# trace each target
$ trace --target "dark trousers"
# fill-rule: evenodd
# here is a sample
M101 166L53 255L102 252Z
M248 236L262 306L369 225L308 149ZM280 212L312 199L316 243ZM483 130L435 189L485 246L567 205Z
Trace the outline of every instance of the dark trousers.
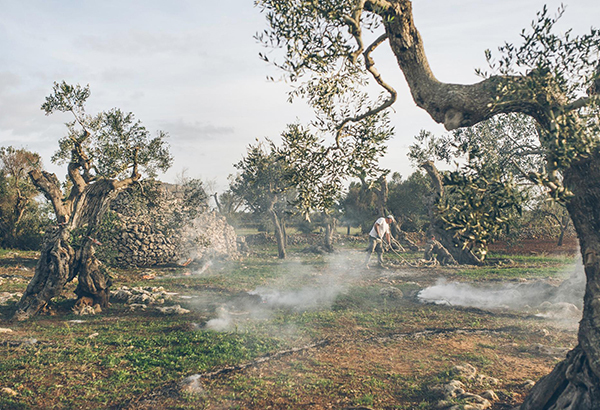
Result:
M368 246L366 250L367 254L365 262L365 265L368 265L370 259L373 252L377 252L378 258L378 263L383 266L383 256L382 258L383 252L382 239L376 238L369 236L369 242Z

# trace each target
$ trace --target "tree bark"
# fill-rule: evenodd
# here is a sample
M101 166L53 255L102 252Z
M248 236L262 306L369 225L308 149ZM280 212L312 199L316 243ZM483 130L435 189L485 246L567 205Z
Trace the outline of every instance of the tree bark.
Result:
M325 223L324 247L327 252L334 252L333 239L333 235L335 231L335 218L329 215L324 215Z
M588 410L600 408L600 184L600 154L597 153L590 158L577 162L564 172L565 184L574 195L566 204L578 236L586 275L586 289L584 299L583 317L580 323L578 338L578 345L551 373L540 380L534 387L521 407L521 410Z
M94 239L95 231L117 190L114 180L100 180L87 186L72 204L72 213L63 213L61 219L65 221L47 235L34 276L18 304L13 317L18 320L25 320L39 312L51 299L59 295L65 284L77 277L78 285L75 292L80 298L84 296L92 298L94 304L98 304L103 308L108 306L110 279L102 264L94 255ZM47 186L48 183L59 183L55 176L49 177L40 173L32 176L33 182L49 196L54 195L54 186ZM52 201L62 207L62 202ZM124 184L117 187L124 188Z
M558 247L561 247L563 244L565 234L568 228L570 223L570 219L569 215L564 215L560 221L560 232L557 244Z
M429 161L420 165L425 169L431 180L434 188L434 192L428 202L428 210L430 221L430 234L435 236L446 250L451 254L455 261L459 264L482 265L483 262L469 249L465 248L452 234L451 231L444 229L444 225L437 212L437 206L443 198L445 193L441 177L433 162Z
M274 226L274 232L278 248L278 257L281 259L285 259L286 257L285 240L283 231L279 217L272 205L268 211L271 217L272 222Z
M59 295L62 290L69 279L71 271L70 267L73 260L75 252L69 244L70 232L66 227L58 227L47 233L35 271L35 275L28 285L25 292L17 305L13 318L17 320L24 320L36 314L53 298Z
M365 7L376 12L382 16L390 46L409 86L411 94L416 105L428 112L435 121L444 125L447 130L451 130L474 125L501 113L521 112L531 116L542 122L546 121L539 109L539 100L540 96L526 86L527 78L519 76L493 76L477 83L468 85L444 83L440 82L434 75L427 60L422 39L415 25L412 13L412 2L408 0L366 0ZM492 104L500 86L508 83L522 89L511 101L505 100L502 105Z

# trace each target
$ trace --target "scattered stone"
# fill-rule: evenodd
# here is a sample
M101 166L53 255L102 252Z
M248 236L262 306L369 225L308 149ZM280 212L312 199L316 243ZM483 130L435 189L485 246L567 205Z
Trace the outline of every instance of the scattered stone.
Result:
M202 395L206 394L206 391L202 385L201 381L201 377L198 373L193 375L189 376L182 380L179 384L179 390L185 393L197 395Z
M180 305L173 305L175 306L159 307L155 308L162 313L165 314L173 315L178 314L185 314L190 313L190 310L184 309L183 307L182 309Z
M0 333L12 333L13 331L12 329L6 328L0 328Z
M32 346L37 344L38 342L38 340L34 337L30 338L32 339L26 339L22 341L21 342L21 346Z
M139 309L139 306L131 308L131 305L143 305L145 309L148 305L163 304L166 300L170 300L174 294L165 291L164 287L138 287L130 288L126 286L123 286L114 291L111 291L111 299L116 302L126 303L126 304L130 305L131 310Z
M10 303L17 302L21 299L22 295L23 294L18 292L14 293L4 292L0 292L0 305L5 305Z
M529 379L525 381L522 386L523 387L526 389L531 389L535 384L536 383L532 380Z
M536 331L535 330L535 334L537 334L543 337L547 337L551 334L550 333L547 329L543 328Z
M459 398L466 401L468 404L463 408L466 409L470 408L474 410L483 410L488 409L492 406L490 401L484 398L479 395L470 393L465 393L461 395L460 394ZM473 407L466 407L471 406Z
M498 385L500 381L496 378L492 377L482 374L478 374L475 378L475 382L479 385Z
M492 390L486 390L479 395L482 397L490 401L498 401L499 399L499 398L496 393Z
M395 287L391 286L390 287L382 288L379 293L382 297L385 297L393 299L401 299L403 296L403 292L399 289Z
M0 391L3 395L12 396L16 396L19 394L14 390L12 389L7 387L3 387Z
M127 287L124 287L120 288L116 291L111 291L111 297L114 301L123 302L127 302L132 295L132 294L128 289Z
M565 357L567 353L568 353L570 349L566 348L546 346L538 343L531 345L531 351L538 354L551 356L556 357Z
M147 309L147 305L143 304L130 304L129 306L129 310L133 312L136 311L144 311Z
M95 338L99 336L99 333L95 332L97 333L93 333L88 336L89 339L91 339Z
M156 299L149 294L147 293L144 293L140 294L133 295L128 299L127 303L130 304L147 304L147 305L155 303Z
M465 393L465 385L461 382L457 380L451 380L450 382L442 385L437 386L432 389L434 392L438 392L440 394L446 399L451 399L456 397L461 394Z
M72 310L74 314L81 316L90 315L94 315L97 313L95 308L93 306L87 305L81 305L79 306L74 306Z
M467 363L462 364L464 365L455 365L451 370L451 374L465 379L470 380L474 379L477 373L477 369L473 366Z

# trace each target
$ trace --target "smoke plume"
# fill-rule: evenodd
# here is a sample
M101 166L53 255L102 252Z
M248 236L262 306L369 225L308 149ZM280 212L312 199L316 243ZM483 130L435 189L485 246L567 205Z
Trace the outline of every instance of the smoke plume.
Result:
M577 322L581 317L581 312L585 287L585 276L581 260L578 260L575 266L571 268L571 275L558 286L554 285L543 280L528 281L519 283L506 283L498 285L476 285L458 282L451 282L441 279L433 286L423 289L418 296L422 302L481 308L482 309L507 309L527 312L545 318Z

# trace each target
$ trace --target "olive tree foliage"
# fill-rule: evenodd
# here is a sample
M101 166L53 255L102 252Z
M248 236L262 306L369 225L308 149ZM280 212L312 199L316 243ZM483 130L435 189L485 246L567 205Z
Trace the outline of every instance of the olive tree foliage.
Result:
M66 123L68 134L59 141L59 149L52 157L52 162L59 164L73 164L74 159L80 162L82 175L89 180L102 178L123 179L142 173L148 177L156 177L159 170L165 172L173 163L166 140L167 134L160 130L155 137L151 137L150 133L131 112L124 112L117 108L92 116L85 113L85 103L90 94L89 87L73 86L63 82L54 84L53 94L47 97L42 109L48 116L58 111L72 114L74 120Z
M542 168L541 150L537 141L537 131L532 120L522 115L509 114L498 116L469 128L457 130L439 137L423 131L415 138L416 142L410 147L409 158L417 165L427 163L427 167L434 167L433 161L443 161L449 164L455 163L454 171L430 172L430 177L441 176L441 182L434 181L433 186L441 185L442 191L436 193L439 197L432 204L432 230L448 231L452 236L453 241L462 247L471 250L482 262L485 258L489 244L510 228L522 213L522 208L528 197L529 174ZM454 245L442 242L447 248Z
M357 49L349 40L354 37L348 31L346 17L351 15L352 7L344 2L331 2L257 1L257 5L265 13L271 29L257 34L256 38L268 47L285 49L282 62L273 61L294 85L288 99L304 98L315 111L315 119L309 126L291 125L282 135L283 145L280 151L297 170L293 180L298 190L298 206L306 216L315 211L325 214L326 228L325 247L331 249L331 239L333 219L329 217L342 192L344 183L350 178L358 178L366 185L371 185L386 175L388 171L379 168L378 160L386 151L385 143L393 133L387 110L396 99L396 91L385 83L375 68L371 54L385 39L380 37L365 48L362 43L359 24L354 25L355 37L361 44ZM383 91L373 99L369 94L369 79L374 79ZM373 29L381 25L377 18L373 18L369 23ZM260 54L266 61L270 61L269 53Z
M399 221L401 230L409 232L422 230L428 222L427 215L427 198L431 191L431 181L419 170L417 170L404 179L399 173L395 172L392 175L389 182L389 192L387 204L387 208Z
M35 314L62 291L65 284L77 277L78 285L75 293L80 297L88 297L104 308L108 305L109 289L111 282L107 271L95 256L96 236L102 219L116 193L139 182L143 175L154 176L159 171L165 171L172 163L164 131L153 137L133 114L114 109L93 116L86 113L85 104L90 95L89 87L74 86L63 82L54 84L51 95L47 97L41 108L48 115L58 112L69 113L74 119L67 123L67 135L59 140L59 148L52 158L53 162L67 164L68 180L62 186L55 174L35 169L29 172L32 182L52 204L56 218L57 226L48 232L35 273L16 309L15 318L22 320Z
M500 57L496 60L490 51L485 52L491 71L507 78L498 87L498 94L493 105L500 108L514 104L514 100L521 100L524 108L518 111L526 114L536 120L539 148L537 152L544 160L540 170L527 172L529 179L547 188L552 198L563 201L573 195L564 185L562 173L578 160L591 157L597 149L600 135L599 102L597 94L600 90L600 63L598 59L600 36L600 30L594 29L587 35L573 36L571 29L562 35L553 34L553 27L564 11L562 7L553 18L544 7L533 23L531 32L521 32L523 43L519 46L508 44L499 47ZM494 78L488 72L477 70L486 79ZM516 78L520 81L509 81Z
M43 204L35 200L39 193L29 178L28 173L33 170L42 168L42 162L39 154L23 149L18 149L11 146L0 148L0 246L10 248L38 249L40 241L40 231L44 229L46 222L41 211Z
M381 112L345 126L344 138L328 143L327 139L331 134L324 131L315 130L298 124L291 124L281 135L282 142L277 151L280 158L286 162L290 171L287 175L287 180L295 187L297 194L294 206L308 220L313 212L322 213L325 229L324 248L333 251L333 235L335 228L335 219L333 215L339 204L343 191L345 182L350 178L357 177L364 181L374 181L386 175L388 171L381 169L378 164L379 159L386 151L385 143L393 132L386 112Z
M565 203L579 238L587 279L583 318L580 325L578 346L546 377L534 386L521 409L597 409L600 399L600 329L600 307L596 301L600 294L600 188L597 183L600 178L600 152L598 148L600 133L600 63L598 57L600 31L592 28L588 34L576 35L570 31L557 35L553 28L562 11L552 17L545 8L538 14L530 29L521 32L521 45L505 44L499 48L499 58L488 52L489 71L478 71L484 79L474 84L443 83L436 78L427 60L424 44L415 24L411 0L328 0L324 1L256 0L269 22L269 28L257 36L266 44L283 49L283 59L277 63L296 85L296 95L308 92L314 105L325 104L329 109L335 100L351 97L350 88L357 91L357 109L333 125L339 140L343 136L345 125L356 119L389 107L395 99L395 93L377 74L371 55L373 49L387 43L407 81L414 102L448 130L472 126L499 114L520 113L533 118L538 129L539 143L544 159L544 168L530 173L530 177L545 187L550 196ZM383 87L384 95L371 103L364 99L357 88L363 85L368 77Z
M275 145L268 140L266 143L262 142L249 146L246 154L241 161L234 165L240 172L235 176L230 185L230 190L233 196L243 199L245 205L258 216L265 215L270 218L274 226L278 249L278 256L282 259L286 257L286 239L284 219L289 203L288 196L293 192L288 175L290 171L287 164L278 154Z

